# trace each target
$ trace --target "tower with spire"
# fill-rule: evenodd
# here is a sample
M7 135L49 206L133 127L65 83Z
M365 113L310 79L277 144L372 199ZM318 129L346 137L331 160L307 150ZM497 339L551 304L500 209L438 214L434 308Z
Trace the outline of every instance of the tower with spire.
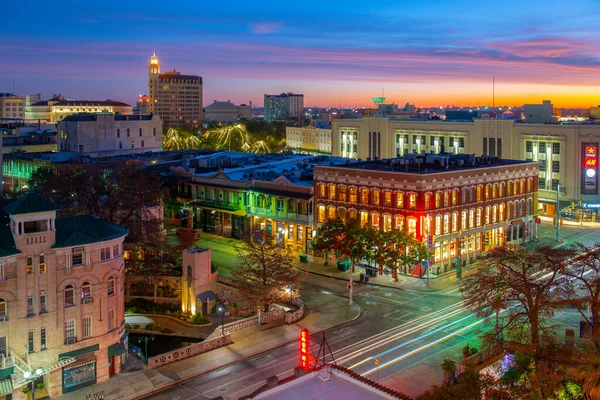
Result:
M158 103L158 89L160 70L160 66L158 58L154 51L152 57L150 58L149 73L149 85L150 109L150 113L157 113L156 106L157 101Z

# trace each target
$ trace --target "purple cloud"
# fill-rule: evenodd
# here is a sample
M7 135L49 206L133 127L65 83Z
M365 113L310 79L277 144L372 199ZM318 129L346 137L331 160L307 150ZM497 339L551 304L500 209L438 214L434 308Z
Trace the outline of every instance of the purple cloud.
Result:
M251 27L252 33L259 35L265 35L278 32L283 25L283 23L277 22L273 22L271 23L259 23L251 24Z

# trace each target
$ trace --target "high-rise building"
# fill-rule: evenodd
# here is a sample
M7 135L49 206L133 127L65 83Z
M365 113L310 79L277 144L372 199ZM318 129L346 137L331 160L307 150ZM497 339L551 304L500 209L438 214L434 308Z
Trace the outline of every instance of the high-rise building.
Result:
M174 69L161 74L159 61L155 54L150 58L149 73L149 84L150 112L160 116L165 126L179 126L188 125L197 126L203 121L202 108L202 77L195 75L183 75Z
M25 98L17 96L11 93L0 93L0 119L25 119Z
M278 95L272 95L264 94L264 120L269 122L277 120L294 119L299 120L303 119L304 111L304 95L291 93L282 93Z
M146 95L140 95L138 99L136 104L136 108L134 110L134 114L141 115L146 115L151 114L150 109L150 97Z
M0 352L3 361L0 365L0 385L2 397L25 398L22 388L42 384L48 396L53 398L109 379L114 374L119 373L126 356L127 336L125 329L123 280L123 242L128 230L91 215L57 218L56 213L58 207L38 194L29 193L3 206L0 211Z

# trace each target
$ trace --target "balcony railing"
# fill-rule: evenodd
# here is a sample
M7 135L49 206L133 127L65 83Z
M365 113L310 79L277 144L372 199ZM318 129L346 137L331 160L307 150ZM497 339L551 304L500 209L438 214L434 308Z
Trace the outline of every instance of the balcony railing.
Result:
M274 211L273 209L269 208L254 207L248 206L247 209L247 213L256 216L263 218L267 218L274 219L283 220L295 223L311 224L313 220L313 214L308 215L304 214L293 213L282 211Z
M238 204L236 204L227 202L219 201L204 199L196 199L194 202L199 206L203 206L221 209L231 211L238 211L242 207Z

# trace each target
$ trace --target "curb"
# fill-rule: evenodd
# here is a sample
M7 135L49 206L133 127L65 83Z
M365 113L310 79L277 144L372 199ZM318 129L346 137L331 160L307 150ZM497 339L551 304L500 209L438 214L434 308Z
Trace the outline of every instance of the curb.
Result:
M269 352L291 344L297 342L297 340L292 340L280 344L271 348L228 363L221 366L210 369L188 377L172 381L165 385L134 397L133 400L142 400L152 395L199 377L200 376L223 369ZM353 318L349 320L325 329L310 334L314 335L329 331L353 322L360 318L363 314L363 308L358 303L354 303L359 307L359 313ZM342 297L344 296L333 294Z
M402 288L404 287L389 286L376 283L367 283L358 281L354 281L353 284L365 285L366 286L368 285L373 286L391 289L407 291L421 293L431 293L438 292L444 289L433 289L429 288L428 290L421 290ZM312 271L303 269L296 266L297 269L303 272L307 272L311 274L337 280L344 281L348 281L348 279L331 276L317 272Z

